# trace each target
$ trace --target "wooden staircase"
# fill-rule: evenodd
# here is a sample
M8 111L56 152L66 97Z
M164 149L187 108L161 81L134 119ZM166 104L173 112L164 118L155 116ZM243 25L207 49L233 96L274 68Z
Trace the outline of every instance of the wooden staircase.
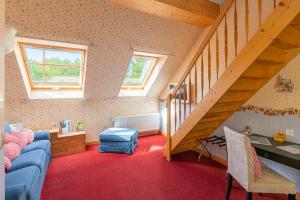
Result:
M168 97L167 102L168 121L167 132L167 143L165 148L165 152L168 160L170 160L172 154L196 148L199 143L199 139L206 137L219 127L252 96L259 90L274 76L292 59L300 52L300 0L229 0L192 61L174 90Z

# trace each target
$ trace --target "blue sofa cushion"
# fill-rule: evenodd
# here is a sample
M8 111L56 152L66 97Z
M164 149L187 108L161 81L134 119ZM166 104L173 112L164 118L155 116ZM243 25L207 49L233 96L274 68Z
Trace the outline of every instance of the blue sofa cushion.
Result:
M9 133L13 131L12 130L9 124L8 123L4 123L3 127L4 125L4 129L5 133Z
M13 185L5 187L5 199L8 200L26 200L27 198L26 186L23 184L15 184L17 185Z
M113 142L111 141L118 142L127 142L132 141L136 138L137 138L138 131L137 129L125 128L109 128L107 129L101 133L100 132L99 140L102 141L108 141Z
M39 191L36 191L40 189L39 182L40 174L40 170L35 166L29 166L6 174L5 181L6 188L11 188L12 190L12 186L17 185L23 184L26 188L27 198L29 200L37 200L39 197ZM8 196L10 197L5 200L15 200L15 198L9 198L13 196ZM18 187L17 186L16 191L16 192L20 192Z
M11 167L8 172L10 172L23 168L30 166L34 166L38 167L41 173L44 173L45 169L46 170L48 162L47 154L44 150L40 149L36 150L28 152L22 154L14 160L12 161L11 166Z
M35 131L35 134L34 141L45 140L50 140L50 131Z
M26 145L26 146L23 150L22 148L22 153L24 153L35 150L42 149L50 155L51 155L50 145L50 141L48 140L39 140L41 141L36 141L30 144Z

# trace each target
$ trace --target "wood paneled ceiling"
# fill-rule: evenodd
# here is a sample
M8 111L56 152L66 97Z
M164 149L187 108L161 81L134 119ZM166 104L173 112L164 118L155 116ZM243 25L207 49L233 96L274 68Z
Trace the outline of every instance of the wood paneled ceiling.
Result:
M113 3L118 5L123 6L143 12L175 20L202 27L206 27L212 25L215 20L219 14L220 10L220 5L216 3L212 2L208 0L105 0L106 2Z

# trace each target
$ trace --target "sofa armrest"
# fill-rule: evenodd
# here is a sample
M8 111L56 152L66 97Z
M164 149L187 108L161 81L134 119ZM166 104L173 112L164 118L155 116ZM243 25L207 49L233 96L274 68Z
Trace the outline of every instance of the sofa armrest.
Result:
M24 184L15 184L17 185L6 186L5 191L5 199L8 200L26 200L27 196L26 187Z
M50 140L50 131L36 131L35 134L34 141L45 140Z

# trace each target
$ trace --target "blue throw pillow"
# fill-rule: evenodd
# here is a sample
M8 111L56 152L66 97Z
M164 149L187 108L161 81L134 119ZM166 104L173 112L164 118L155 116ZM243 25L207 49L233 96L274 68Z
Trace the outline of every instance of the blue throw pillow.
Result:
M9 124L8 123L4 123L4 132L7 133L11 133L12 131L12 130Z

